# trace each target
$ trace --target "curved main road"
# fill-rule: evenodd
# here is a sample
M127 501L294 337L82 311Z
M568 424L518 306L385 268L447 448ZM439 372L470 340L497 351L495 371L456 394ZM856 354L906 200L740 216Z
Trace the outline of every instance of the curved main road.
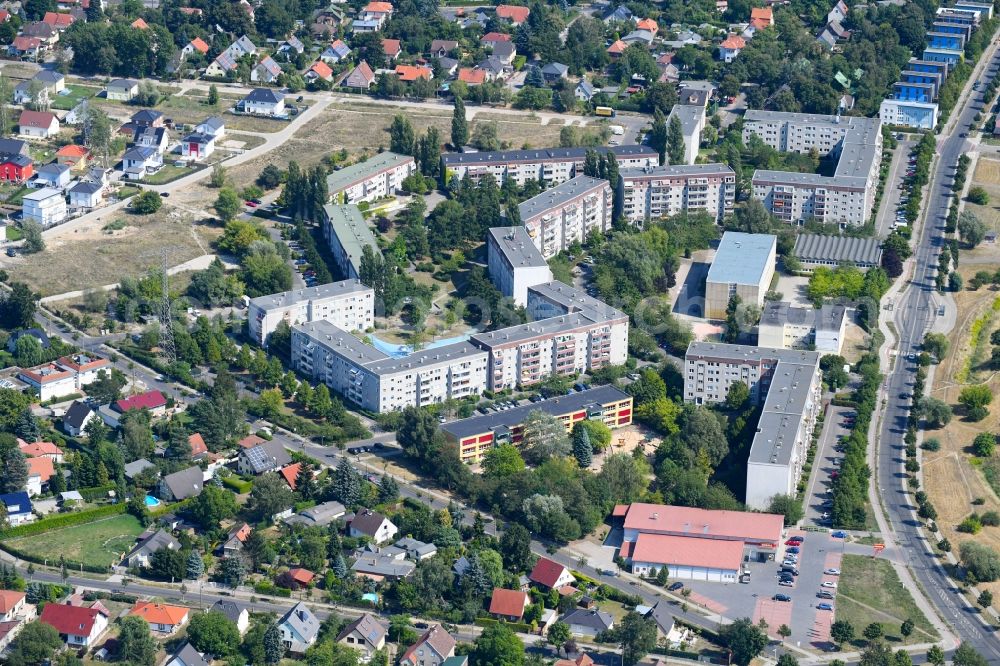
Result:
M917 582L960 639L974 647L990 662L1000 664L1000 638L984 623L975 608L966 603L942 568L925 534L920 531L913 501L905 490L903 434L906 428L910 401L899 397L910 392L915 378L916 364L908 360L908 355L919 353L922 340L936 316L934 276L945 234L944 226L951 199L955 167L959 158L968 148L965 133L977 112L982 93L972 92L957 116L938 140L937 165L927 191L926 214L915 249L912 280L896 303L894 318L898 339L896 362L887 379L884 397L887 402L881 427L877 455L877 482L885 513L898 545L910 555L910 567ZM981 76L982 71L995 72L1000 63L1000 55L992 46L975 76Z

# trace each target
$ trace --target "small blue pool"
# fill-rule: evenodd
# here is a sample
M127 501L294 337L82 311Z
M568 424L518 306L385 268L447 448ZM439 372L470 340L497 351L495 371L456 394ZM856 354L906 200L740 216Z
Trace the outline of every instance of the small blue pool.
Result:
M413 353L413 348L409 345L391 343L383 340L374 335L369 335L372 346L379 351L395 358L401 358ZM424 345L423 350L428 350L443 346L462 342L468 340L470 336L467 334L439 340Z
M147 507L156 507L161 504L160 500L150 495L145 495L145 503Z

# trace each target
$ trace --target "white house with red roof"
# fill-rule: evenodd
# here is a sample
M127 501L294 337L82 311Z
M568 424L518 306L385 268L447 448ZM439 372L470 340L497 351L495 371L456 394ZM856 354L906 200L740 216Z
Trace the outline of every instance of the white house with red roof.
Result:
M15 619L24 609L26 596L24 592L13 590L0 590L0 621L10 621Z
M54 363L48 363L19 371L17 378L26 383L35 395L43 402L54 398L66 396L76 393L77 389L75 374L71 371L61 367Z
M108 627L108 614L101 608L89 608L50 603L44 607L38 620L55 628L67 645L72 648L93 646Z
M523 618L524 612L529 602L528 594L524 591L495 588L492 594L489 609L489 613L498 619L507 620L513 622L518 622Z
M455 639L439 625L435 625L426 631L417 642L410 646L403 655L400 661L401 666L440 666L445 660L454 655L456 644Z
M529 576L529 580L538 585L551 589L558 589L564 586L574 584L576 580L568 568L563 565L542 556L536 563Z
M49 138L59 132L59 121L53 113L28 110L23 110L19 118L18 125L19 135L26 138Z
M653 575L666 566L671 578L731 582L736 582L745 556L761 562L774 555L781 542L785 519L780 515L638 503L615 506L613 519L623 519L623 541L619 555L631 564L633 573L640 575Z
M151 390L119 400L114 403L114 410L123 414L131 409L144 409L148 410L155 416L161 415L165 413L167 401L161 392L157 390Z
M371 1L361 11L359 15L359 20L372 22L377 26L375 30L380 30L384 24L392 15L394 10L393 6L390 2L378 1Z
M43 457L51 459L54 463L62 463L64 459L64 454L63 450L52 442L35 442L29 443L22 439L18 438L17 440L19 448L28 458Z
M730 35L720 43L719 50L719 60L728 63L732 62L746 46L746 42L744 38L738 35Z

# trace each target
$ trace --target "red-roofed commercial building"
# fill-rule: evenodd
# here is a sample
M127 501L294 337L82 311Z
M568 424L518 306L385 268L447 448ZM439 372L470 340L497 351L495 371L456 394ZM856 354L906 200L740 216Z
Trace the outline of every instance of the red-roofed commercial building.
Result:
M520 621L528 604L528 597L527 593L519 590L513 590L498 588L494 588L489 609L489 613L499 619L505 619L511 621Z
M536 563L529 576L529 580L538 585L551 589L557 589L561 587L575 583L576 581L568 568L563 565L542 556Z
M496 14L498 18L508 20L515 25L519 25L525 22L529 16L530 10L528 7L511 5L499 5L496 9Z
M165 412L166 404L166 399L160 391L156 390L152 390L117 401L114 405L114 409L120 413L124 413L131 409L145 409L149 410L155 414L161 414Z
M95 643L108 626L108 615L99 608L88 608L51 603L47 603L38 620L55 628L69 647L89 647Z
M663 566L669 566L669 577L732 582L737 579L744 556L759 561L765 561L774 555L780 545L784 528L783 515L715 510L653 504L633 503L628 507L623 520L624 535L620 555L631 561L633 573L652 574Z

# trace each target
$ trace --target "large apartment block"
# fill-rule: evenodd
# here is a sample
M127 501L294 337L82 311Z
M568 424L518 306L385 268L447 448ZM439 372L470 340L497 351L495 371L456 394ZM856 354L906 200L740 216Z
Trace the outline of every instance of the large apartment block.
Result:
M488 269L491 280L504 296L512 298L515 304L522 307L527 305L528 287L552 281L552 273L546 261L534 244L524 227L517 227L495 227L490 229L487 236L487 247Z
M373 327L375 306L374 291L357 280L346 280L307 288L258 297L250 300L248 312L249 333L252 340L262 346L266 345L268 337L282 320L290 326L323 320L328 321L347 331L363 331Z
M402 358L393 357L383 353L328 321L315 321L292 328L292 365L306 375L325 384L363 409L379 413L402 409L408 406L422 406L480 394L486 387L487 354L467 341L416 352Z
M654 166L621 170L619 184L624 217L633 223L684 213L704 212L712 216L719 222L733 210L736 187L736 174L727 164L711 164Z
M484 175L492 175L500 185L510 179L522 186L529 180L543 181L548 185L560 184L578 175L582 175L584 163L588 150L594 150L602 156L610 153L614 155L620 169L658 165L658 153L648 146L632 145L591 148L557 148L448 154L442 155L442 165L449 180L454 177L461 179L467 176L476 179Z
M825 222L856 226L864 225L871 216L878 184L882 149L881 119L871 118L749 110L745 116L743 135L745 143L754 134L777 151L805 153L815 149L822 155L832 154L838 157L838 163L833 176L756 169L752 178L753 196L763 202L770 212L783 221L794 224L801 224L810 219Z
M709 319L725 319L731 297L738 296L744 305L762 306L775 272L777 236L767 234L749 234L740 232L726 231L722 238L706 277L704 316Z
M821 409L821 375L818 352L802 351L701 342L694 342L688 348L685 359L684 378L684 400L696 404L717 403L725 400L732 385L740 380L749 387L752 400L763 406L747 464L746 505L754 509L766 509L772 497L781 494L795 495L802 472L817 416Z
M554 374L565 375L591 371L610 365L622 365L627 359L628 328L629 320L626 314L591 297L582 291L557 281L529 287L527 297L527 311L533 322L473 335L470 342L491 354L486 388L495 391L538 383Z
M323 233L342 275L349 279L359 279L362 253L365 247L371 247L376 257L380 251L370 228L359 208L352 204L329 204L324 206Z
M342 204L374 201L380 198L391 196L401 188L402 182L406 177L416 172L416 165L413 157L387 151L378 154L364 161L333 172L327 176L328 193L332 202Z
M612 188L607 180L583 175L579 175L524 202L519 205L519 216L535 246L545 258L549 258L568 248L575 242L584 242L591 230L608 231L612 224Z

